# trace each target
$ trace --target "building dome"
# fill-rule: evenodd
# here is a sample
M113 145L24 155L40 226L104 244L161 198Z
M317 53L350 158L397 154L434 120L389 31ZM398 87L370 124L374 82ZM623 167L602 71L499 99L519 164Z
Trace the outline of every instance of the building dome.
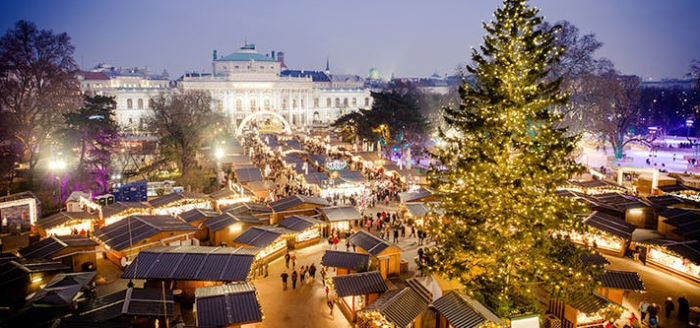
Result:
M237 51L233 53L215 60L218 61L271 61L269 62L276 61L269 56L264 55L257 52L255 48L255 44L246 44Z
M368 77L371 79L379 79L379 72L374 68L372 68L369 70Z

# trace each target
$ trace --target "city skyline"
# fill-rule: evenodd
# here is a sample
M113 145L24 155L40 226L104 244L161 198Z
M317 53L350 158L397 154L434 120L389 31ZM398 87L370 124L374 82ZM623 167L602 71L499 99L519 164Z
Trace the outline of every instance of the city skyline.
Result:
M377 69L382 77L425 77L434 73L450 75L470 59L470 48L479 46L485 33L480 22L489 20L501 1L478 2L444 1L433 3L413 1L356 2L328 3L312 0L288 2L270 1L264 3L159 1L112 1L90 2L78 0L59 2L45 0L22 2L1 0L0 26L3 34L21 19L34 22L39 28L68 33L76 49L75 60L82 69L89 69L102 62L117 66L147 66L153 74L167 69L173 79L187 71L210 72L213 49L220 55L231 54L246 42L256 44L260 53L285 51L287 64L291 69L324 70L327 58L333 73L366 76L370 68ZM694 37L694 32L700 30L700 21L694 17L700 10L700 2L680 0L662 2L625 0L612 2L601 0L582 1L534 0L529 4L538 7L549 22L568 20L578 27L582 35L592 33L605 44L596 56L610 58L621 73L638 75L646 79L678 78L688 72L692 59L700 59L700 38Z

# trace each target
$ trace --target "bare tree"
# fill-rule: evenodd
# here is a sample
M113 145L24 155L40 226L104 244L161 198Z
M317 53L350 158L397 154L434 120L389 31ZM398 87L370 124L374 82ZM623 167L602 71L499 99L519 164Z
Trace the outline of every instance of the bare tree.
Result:
M81 100L78 81L75 77L78 67L73 58L74 48L67 33L55 34L50 30L38 30L35 24L21 20L0 39L0 112L2 119L11 122L15 128L13 137L23 146L23 161L27 161L32 174L40 158L42 150L57 127L56 123L62 121L62 115L80 106Z
M147 123L161 135L161 144L171 147L179 162L179 167L183 176L198 165L196 156L198 151L215 131L213 127L217 122L223 120L222 116L213 110L211 96L206 91L177 91L170 94L162 94L154 99L153 106L154 115Z

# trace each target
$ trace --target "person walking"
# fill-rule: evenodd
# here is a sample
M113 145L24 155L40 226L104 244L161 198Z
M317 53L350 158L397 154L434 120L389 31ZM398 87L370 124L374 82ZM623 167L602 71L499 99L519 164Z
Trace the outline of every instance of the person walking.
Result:
M398 243L399 236L399 232L398 228L395 228L393 232L393 241L394 243Z
M322 266L321 268L321 272L320 272L322 280L323 285L325 286L326 284L325 277L326 279L326 270L325 266Z
M646 299L644 299L639 303L638 308L639 309L641 316L641 321L644 321L648 312L649 306L650 306Z
M283 285L283 290L287 290L287 285L288 275L286 271L286 269L281 275L281 277Z
M316 268L314 263L313 262L309 268L310 281L311 280L315 280L315 278Z
M293 289L297 288L296 287L297 280L298 278L298 274L296 270L293 270L291 276Z
M287 270L289 267L290 259L290 255L289 251L287 251L284 257L285 259L285 263Z
M670 318L671 313L674 311L675 307L672 297L668 297L664 304L665 312L665 316L667 319Z
M330 313L329 313L331 316L332 318L333 316L334 303L332 299L328 298L327 300L327 304L330 310Z
M297 259L295 254L292 254L291 256L292 268L293 270L297 270L295 269L296 263L296 259Z
M683 296L679 297L678 300L678 317L683 323L687 323L689 319L689 314L690 310L689 303L684 294Z
M652 316L658 323L658 316L659 306L654 302L652 302L648 308L649 320L650 324L652 320Z
M307 270L305 266L301 266L300 271L300 284L302 284L304 283L307 271Z
M324 290L326 297L327 300L329 297L330 290L329 286L325 286Z

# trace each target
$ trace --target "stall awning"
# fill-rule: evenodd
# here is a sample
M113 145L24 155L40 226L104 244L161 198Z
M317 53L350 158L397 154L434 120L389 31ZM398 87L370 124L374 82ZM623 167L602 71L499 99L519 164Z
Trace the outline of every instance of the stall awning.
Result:
M53 236L53 235L21 249L18 251L22 257L29 259L34 259L38 258L45 259L50 259L53 255L70 247L94 247L98 246L98 243L84 236L79 235L75 236Z
M127 249L132 245L138 246L138 243L145 239L156 235L164 231L188 233L192 233L199 229L177 218L169 216L131 216L125 219L101 228L94 232L94 236L107 245L112 248L119 251Z
M233 242L239 244L249 245L254 247L263 248L267 247L275 242L279 238L287 234L293 234L294 232L285 228L269 226L255 226L250 228L237 237Z
M211 281L245 281L250 273L250 268L258 250L249 248L191 246L178 246L176 247L157 247L141 251L123 273L122 278L127 279L157 279L180 280Z
M59 274L53 277L49 283L45 286L37 291L29 301L30 303L54 306L67 306L72 304L75 299L85 286L93 280L96 275L96 272L86 272L84 273L73 273Z
M85 212L59 212L55 214L45 218L40 219L36 221L36 225L40 227L45 230L60 226L72 221L95 221L99 219L97 214L92 214Z
M610 263L604 256L597 252L593 252L595 253L587 253L581 254L580 258L584 264L593 265L597 264L600 265L605 265L610 264Z
M351 183L355 183L356 184L361 183L365 181L365 177L363 176L361 172L357 171L349 170L340 170L342 171L338 171L341 178Z
M647 291L641 278L637 272L609 270L605 270L603 274L597 276L597 280L601 282L602 287L606 288L626 290L641 292Z
M595 313L608 306L611 302L604 297L595 293L593 293L586 296L579 298L574 299L569 305L582 313L586 314L590 314Z
M363 268L368 268L370 260L370 255L365 253L349 252L328 249L324 253L321 262L324 266L331 267L349 269L358 271Z
M298 206L302 204L311 204L315 205L326 206L330 205L327 200L317 197L301 195L295 195L269 203L269 205L275 212L279 212Z
M392 246L391 244L384 240L377 237L372 234L367 232L364 230L360 230L353 234L348 238L350 242L354 244L363 249L373 256L377 256L381 254L384 250Z
M263 222L256 218L251 215L243 214L238 214L230 212L225 212L204 222L204 225L213 231L218 231L225 228L235 224L241 222L249 224L262 224Z
M318 186L322 186L325 182L329 180L329 178L327 174L322 172L311 172L311 173L303 175L304 180L309 184L314 184Z
M684 258L696 264L696 265L700 265L700 241L696 240L691 240L689 241L671 241L663 244L667 249L683 258Z
M359 273L332 277L333 282L336 291L339 297L343 297L357 295L364 295L376 293L382 293L388 290L388 288L380 272L378 271Z
M422 217L426 215L429 211L429 210L425 203L419 202L415 203L406 203L405 205L409 213L414 217Z
M147 211L153 208L148 204L137 202L116 202L116 203L105 206L102 209L102 214L103 218L108 218L130 210L136 210Z
M194 222L195 221L208 219L217 216L218 214L215 210L200 209L193 209L179 214L178 217L188 223Z
M184 200L191 200L195 201L202 202L210 201L212 199L207 195L202 193L185 192L181 192L177 193L173 193L159 197L148 202L154 208L164 207L177 202Z
M377 311L381 313L385 319L389 321L398 327L406 327L418 317L422 313L428 309L428 302L410 288L403 288L403 289L390 290L383 294L376 300L363 309L361 312L370 311Z
M295 232L302 232L305 230L314 226L323 226L327 224L320 220L312 218L308 216L297 215L293 215L285 218L277 224L282 227L283 227Z
M235 170L234 173L239 183L247 183L255 181L262 181L263 179L260 169L253 167L249 167L247 168L240 168Z
M418 190L406 192L402 192L398 194L400 201L404 203L409 202L419 201L419 200L432 196L433 194L432 192L424 188L419 188Z
M195 292L196 317L198 326L203 327L219 327L257 322L261 322L263 317L257 297L255 287L249 282L197 288Z
M632 235L636 228L636 226L625 221L617 217L600 212L594 211L588 218L584 220L584 223L599 230L603 231L626 240L632 240Z
M433 306L440 314L444 316L453 327L458 328L470 328L477 327L487 322L493 322L503 326L504 324L497 316L480 303L470 298L466 295L456 291L452 291L433 302Z
M335 207L330 207L320 208L319 211L321 211L328 220L329 222L333 222L353 220L362 219L362 216L357 210L354 206L337 206Z

